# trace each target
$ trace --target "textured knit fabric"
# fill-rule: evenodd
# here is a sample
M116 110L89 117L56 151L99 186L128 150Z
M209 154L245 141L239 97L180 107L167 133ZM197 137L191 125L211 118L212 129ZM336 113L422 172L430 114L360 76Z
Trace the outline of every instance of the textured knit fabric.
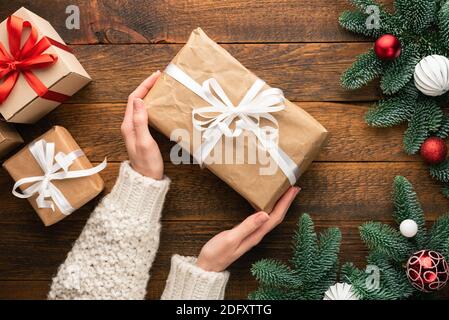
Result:
M229 272L206 272L197 266L196 265L196 258L192 257L185 257L177 255L173 255L171 263L171 269L162 298L168 300L179 300L188 298L192 300L219 300L224 299L224 295L225 287L229 277Z
M146 288L150 277L149 272L159 246L161 212L170 181L167 177L159 181L141 175L133 170L127 161L121 165L118 179L111 193L105 197L93 212L80 236L69 253L64 263L60 266L52 284L48 299L143 299L146 294ZM174 256L167 288L164 293L164 297L182 299L208 298L213 299L223 298L223 293L228 277L228 273L212 273L204 271L193 265L194 258L186 258Z

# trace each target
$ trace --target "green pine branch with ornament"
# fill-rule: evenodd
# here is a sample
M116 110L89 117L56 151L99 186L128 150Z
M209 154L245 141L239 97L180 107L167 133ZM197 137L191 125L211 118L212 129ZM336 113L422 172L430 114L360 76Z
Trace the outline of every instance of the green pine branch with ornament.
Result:
M442 216L436 220L431 228L427 231L424 213L411 183L405 177L399 176L394 179L393 190L394 220L398 228L378 222L368 222L359 227L361 238L369 249L366 269L359 269L351 263L344 264L339 273L339 255L341 239L341 232L336 228L331 228L317 236L313 223L309 215L304 215L299 219L298 226L293 241L293 253L289 265L273 259L264 259L253 264L251 271L260 284L258 289L249 295L249 299L260 300L387 300L430 298L447 284L449 277L449 269L447 261L449 257L449 214Z
M358 57L351 67L343 74L341 80L343 87L350 89L358 89L375 79L379 79L382 97L366 115L366 122L372 127L390 127L404 123L408 124L403 140L404 150L409 154L419 153L424 161L429 165L431 176L444 184L443 193L449 198L449 161L447 157L447 148L445 140L449 134L449 115L444 113L442 109L449 104L449 0L394 0L394 10L390 11L375 0L350 0L356 9L341 13L339 21L342 27L350 31L372 38L376 41L372 49Z

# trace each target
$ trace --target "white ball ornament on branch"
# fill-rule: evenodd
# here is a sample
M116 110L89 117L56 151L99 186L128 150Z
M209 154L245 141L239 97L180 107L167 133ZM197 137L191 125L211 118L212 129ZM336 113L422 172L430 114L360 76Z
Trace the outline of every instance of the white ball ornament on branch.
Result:
M414 220L408 219L401 221L399 228L401 233L404 237L411 238L415 236L416 235L418 231L418 227L417 223Z
M449 59L444 56L440 55L431 55L424 58L416 65L415 69L414 78L415 86L425 95L434 97L439 96L449 91Z

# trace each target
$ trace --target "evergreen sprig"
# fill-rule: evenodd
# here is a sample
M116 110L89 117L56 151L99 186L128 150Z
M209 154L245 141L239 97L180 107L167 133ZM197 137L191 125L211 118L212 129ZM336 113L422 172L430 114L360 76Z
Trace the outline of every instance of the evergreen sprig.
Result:
M373 267L365 270L357 268L353 263L347 263L342 266L339 280L351 284L353 292L359 299L372 300L392 300L422 297L427 297L413 287L408 280L405 268L407 261L412 254L424 249L437 251L449 260L449 214L442 216L427 231L424 213L412 184L404 177L399 176L394 179L392 198L394 206L393 218L396 223L396 227L378 222L368 222L360 227L360 236L370 250L367 259L367 266ZM321 300L328 288L337 281L338 257L341 240L341 232L335 228L330 228L319 235L315 234L314 225L310 217L305 214L299 219L293 243L293 255L289 265L273 259L264 259L254 263L251 272L259 282L260 287L249 295L249 299L260 300ZM403 221L409 219L415 221L418 227L417 234L411 238L407 238L398 231L398 227ZM373 268L379 271L379 282L373 281Z
M366 115L365 119L368 124L375 127L391 127L407 121L408 127L404 136L404 150L411 155L418 152L422 144L429 136L433 135L446 139L449 135L449 116L443 114L441 107L446 105L449 101L449 93L439 97L428 97L418 91L414 85L413 75L415 67L423 57L434 54L449 56L449 0L394 0L394 11L388 12L379 2L372 0L348 0L355 6L355 10L343 12L339 19L340 25L349 31L376 39L384 34L392 34L400 40L402 49L401 55L393 61L384 61L378 58L372 49L358 57L351 67L343 73L341 80L342 86L348 89L356 89L360 88L376 78L380 78L380 88L383 95L381 99ZM369 15L367 8L374 5L379 7L379 29L368 28L366 24ZM449 182L449 165L445 164L436 168L431 168L431 175L436 179L442 182ZM445 187L443 194L449 196L449 187Z
M297 230L294 237L293 250L293 256L291 260L291 267L282 262L270 259L264 259L257 262L252 266L251 272L260 283L260 287L254 292L249 295L249 299L258 300L317 300L322 298L326 290L335 282L338 268L338 256L340 248L341 238L341 232L336 228L330 228L318 236L315 232L313 222L309 215L305 214L298 220Z
M408 259L413 253L423 249L434 250L440 253L447 259L449 258L449 215L442 216L435 222L430 231L426 230L424 213L411 183L405 177L399 176L394 179L393 192L394 213L393 217L398 227L405 219L410 219L416 222L418 226L418 233L412 238L407 238L401 235L397 229L385 224L377 222L368 222L360 228L361 237L370 250L367 260L368 265L373 265L378 267L380 271L380 285L376 288L372 288L367 285L369 274L351 264L346 264L342 269L343 276L353 287L357 295L363 299L373 300L382 299L403 299L421 294L413 288L406 277L405 266Z

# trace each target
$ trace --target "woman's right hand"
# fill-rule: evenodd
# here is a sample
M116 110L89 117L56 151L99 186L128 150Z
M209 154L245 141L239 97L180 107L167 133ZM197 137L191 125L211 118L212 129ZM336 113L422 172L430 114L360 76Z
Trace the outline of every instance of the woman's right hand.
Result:
M162 179L164 175L164 165L161 153L157 144L151 135L148 126L148 114L142 99L145 97L161 74L158 70L148 78L129 96L124 118L123 122L121 126L121 130L127 150L131 167L136 171L142 175L148 177L158 180Z
M266 212L258 212L248 217L242 222L232 229L221 232L206 243L201 250L197 260L196 265L206 271L220 272L223 271L234 262L260 242L266 234L267 234L282 222L291 204L300 190L298 187L291 187L280 199L269 216Z

